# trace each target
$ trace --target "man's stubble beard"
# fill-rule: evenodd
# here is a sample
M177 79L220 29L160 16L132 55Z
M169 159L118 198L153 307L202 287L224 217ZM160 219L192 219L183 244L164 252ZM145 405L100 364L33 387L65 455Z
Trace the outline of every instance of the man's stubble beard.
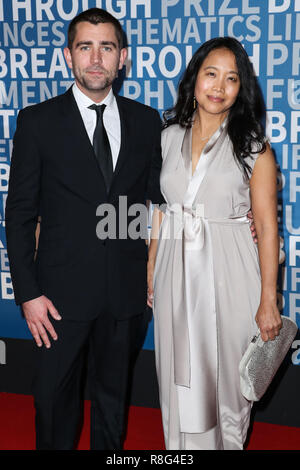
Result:
M117 70L112 74L105 74L104 76L97 80L98 79L91 79L87 78L83 73L80 77L80 75L74 73L75 78L83 88L91 92L103 91L112 86L113 82L117 76L118 74L118 70Z

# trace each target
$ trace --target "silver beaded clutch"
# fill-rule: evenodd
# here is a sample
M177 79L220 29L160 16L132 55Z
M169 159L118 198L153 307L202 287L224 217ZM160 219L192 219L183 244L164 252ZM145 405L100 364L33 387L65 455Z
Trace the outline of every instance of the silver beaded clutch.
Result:
M295 322L287 317L282 317L282 327L279 335L274 338L276 339L265 342L261 339L260 333L253 337L239 365L240 381L241 393L248 401L259 401L266 391L288 351L297 333L298 328Z

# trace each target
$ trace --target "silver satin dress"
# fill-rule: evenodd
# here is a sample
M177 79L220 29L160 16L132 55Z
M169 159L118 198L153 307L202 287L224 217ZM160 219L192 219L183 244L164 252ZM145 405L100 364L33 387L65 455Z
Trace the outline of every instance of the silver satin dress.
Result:
M210 450L225 450L242 449L247 433L252 404L241 395L238 368L241 358L257 328L255 318L260 299L261 282L257 249L252 239L247 214L251 206L249 184L235 160L225 121L205 146L193 175L191 161L192 130L186 130L174 124L162 132L163 165L161 173L161 189L166 201L163 220L160 229L154 276L154 315L156 364L166 449L189 450L197 449ZM253 169L256 156L247 160Z

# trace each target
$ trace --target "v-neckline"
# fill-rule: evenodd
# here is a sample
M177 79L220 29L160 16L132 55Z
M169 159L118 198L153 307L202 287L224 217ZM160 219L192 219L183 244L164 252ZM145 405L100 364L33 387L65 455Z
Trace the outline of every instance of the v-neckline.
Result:
M217 152L217 145L226 125L226 119L223 122L205 145L201 153L194 172L192 174L192 160L191 156L192 140L192 127L185 130L181 147L181 156L187 178L187 185L184 200L188 205L192 204L197 197L197 195L205 180L215 156L214 148Z

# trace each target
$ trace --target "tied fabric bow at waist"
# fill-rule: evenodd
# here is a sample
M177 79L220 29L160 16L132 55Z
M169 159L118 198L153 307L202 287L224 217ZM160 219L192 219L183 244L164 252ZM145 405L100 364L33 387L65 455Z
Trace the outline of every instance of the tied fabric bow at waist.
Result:
M194 207L188 207L175 204L166 208L165 214L171 218L170 231L167 236L179 240L184 240L186 244L185 249L192 248L193 245L200 251L204 245L204 204L199 204Z
M247 216L235 218L220 219L204 218L204 205L200 204L190 207L183 206L175 204L166 208L165 215L170 218L169 228L172 232L172 237L170 231L166 236L174 239L172 287L172 313L174 348L174 365L175 383L182 386L191 387L190 341L189 337L188 318L194 312L188 312L188 303L186 297L187 270L190 269L186 263L187 252L193 251L193 263L199 262L199 269L203 278L209 283L214 297L214 284L212 250L209 238L210 237L209 224L214 223L229 225L241 224L249 223ZM215 315L214 307L212 305L212 312L208 312L209 315ZM209 289L207 289L207 295L209 295ZM212 338L216 332L212 332ZM210 304L214 305L214 301ZM197 258L197 251L199 255Z

